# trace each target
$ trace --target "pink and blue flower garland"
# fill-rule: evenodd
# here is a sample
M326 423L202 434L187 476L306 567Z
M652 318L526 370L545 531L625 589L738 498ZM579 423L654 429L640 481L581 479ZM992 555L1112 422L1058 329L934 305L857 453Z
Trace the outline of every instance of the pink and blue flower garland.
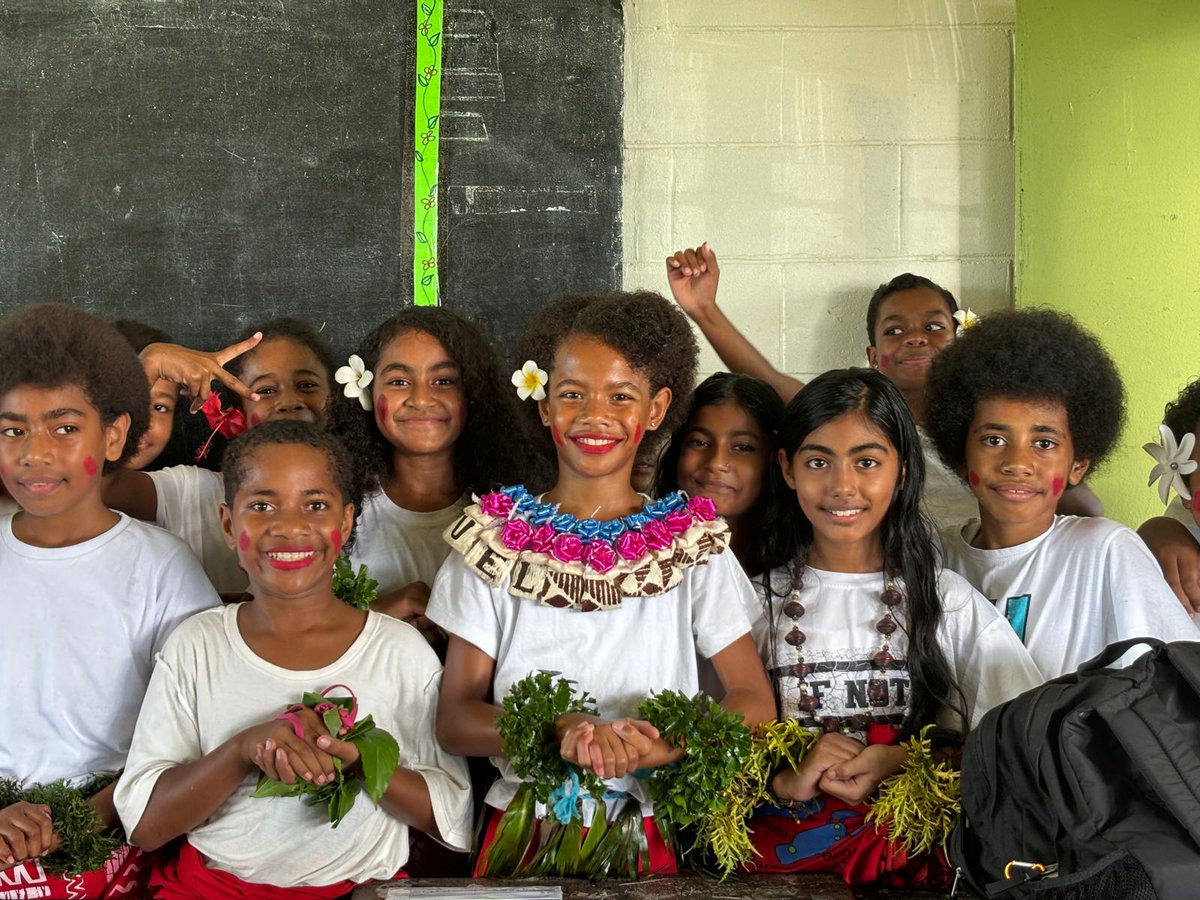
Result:
M651 553L670 547L677 536L696 524L717 519L715 504L709 499L699 496L689 498L680 490L646 504L640 512L603 522L593 519L579 519L567 513L559 513L557 504L541 503L520 484L481 496L478 501L481 512L495 519L507 519L501 529L500 540L506 548L514 552L530 551L547 555L563 563L581 562L599 574L606 574L621 560L634 564Z

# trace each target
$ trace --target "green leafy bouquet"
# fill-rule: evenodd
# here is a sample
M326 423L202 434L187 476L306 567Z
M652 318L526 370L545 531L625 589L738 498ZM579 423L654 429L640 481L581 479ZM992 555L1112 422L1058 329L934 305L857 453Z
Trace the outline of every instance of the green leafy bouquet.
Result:
M364 788L374 804L378 805L399 762L399 749L395 738L386 731L377 727L370 715L358 720L357 698L346 685L333 685L319 693L305 692L300 703L291 706L278 717L290 721L298 737L304 740L304 732L296 713L307 708L319 715L330 735L355 745L359 753L359 774L350 774L343 770L341 760L335 756L333 762L335 773L333 780L321 786L302 779L288 785L262 774L253 796L257 798L304 796L309 806L326 805L332 827L336 828L351 809L357 796ZM329 697L329 692L341 687L350 693L350 697Z
M366 564L360 565L356 575L353 570L348 557L340 554L335 561L331 587L334 595L347 604L362 610L368 610L377 597L378 591L378 582L368 577Z
M538 671L515 683L503 702L504 713L496 719L504 755L523 782L501 818L493 840L481 857L481 875L582 875L595 879L611 876L635 878L648 867L649 851L639 803L630 796L609 794L602 779L561 757L554 720L571 712L596 715L595 701L585 691L577 696L571 681ZM638 714L659 729L661 736L677 747L687 748L687 756L680 763L658 768L650 775L649 789L656 803L656 821L668 842L679 828L696 824L718 803L727 784L743 765L750 749L750 733L737 714L726 712L703 693L690 698L678 691L663 691L642 702ZM530 855L534 838L539 832L534 812L539 801L546 804L548 814L541 824L539 849ZM585 832L581 805L586 798L595 799L595 812ZM615 802L611 822L606 818L606 799Z
M71 787L63 780L25 788L16 779L0 779L0 809L21 801L49 806L53 827L62 843L57 850L38 859L44 871L54 876L75 876L101 867L121 844L121 829L105 829L89 798L116 780L116 775L98 775L87 784L78 788Z

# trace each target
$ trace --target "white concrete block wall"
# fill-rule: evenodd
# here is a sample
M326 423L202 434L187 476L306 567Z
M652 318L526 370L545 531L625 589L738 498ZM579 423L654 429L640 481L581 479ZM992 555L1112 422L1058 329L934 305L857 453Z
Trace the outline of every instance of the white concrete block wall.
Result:
M708 240L722 263L720 302L730 316L779 368L804 379L832 367L864 364L866 302L876 285L905 270L929 276L979 312L1007 306L1012 294L1014 167L1012 96L1015 0L626 0L624 237L626 286L667 290L663 260L673 250ZM702 371L717 371L722 365L706 347Z

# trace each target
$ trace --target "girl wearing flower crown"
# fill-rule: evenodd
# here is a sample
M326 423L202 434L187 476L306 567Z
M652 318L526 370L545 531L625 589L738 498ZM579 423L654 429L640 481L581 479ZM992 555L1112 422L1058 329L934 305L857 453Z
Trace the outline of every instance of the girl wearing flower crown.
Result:
M781 717L799 721L804 749L775 771L767 787L776 800L752 818L752 839L760 855L751 867L766 871L838 872L852 885L948 884L944 858L909 854L866 820L871 801L884 781L904 771L911 749L898 743L933 725L933 743L948 747L991 706L1041 682L1036 667L1003 617L961 578L938 567L927 522L920 510L925 471L920 439L901 392L884 375L866 368L831 371L811 381L789 404L780 431L779 465L793 497L781 501L764 530L771 554L792 559L762 578L762 606L755 632L776 693Z
M336 373L345 395L335 400L331 425L365 469L364 504L359 525L360 539L350 559L354 567L365 564L371 577L378 582L380 596L372 608L394 614L427 629L423 615L429 588L449 549L441 533L460 516L469 496L516 477L521 469L513 426L517 404L507 389L499 358L483 333L471 322L442 307L408 307L380 324L366 337L348 363Z
M193 398L192 412L203 412L208 425L209 436L197 453L197 461L219 459L225 442L262 422L277 419L293 419L324 424L333 385L334 357L325 340L308 323L284 317L247 328L235 343L223 350L207 353L172 344L152 343L142 351L141 359L152 384L162 381L172 382ZM201 561L213 585L223 594L237 595L245 590L247 578L221 536L219 513L222 493L220 473L197 465L179 465L152 472L123 470L106 481L104 500L113 509L156 524L183 539ZM222 387L212 390L214 381Z
M178 855L156 861L151 879L161 900L203 897L307 898L344 897L361 881L393 877L409 860L414 828L436 836L450 847L466 848L470 838L471 804L466 764L438 747L432 732L441 667L435 655L414 629L399 621L345 604L332 591L332 569L344 546L352 544L357 486L354 461L336 438L309 422L271 421L232 442L223 465L222 533L249 575L252 599L195 615L173 632L158 657L114 801L133 843L149 850L184 836Z
M708 500L675 493L650 502L631 487L630 476L638 448L648 432L678 425L685 407L671 402L691 389L698 351L685 317L658 294L642 292L561 298L540 312L518 345L518 358L529 361L514 375L531 421L530 451L554 462L551 487L539 496L518 485L485 495L446 532L454 551L435 581L428 615L451 635L436 728L443 747L460 755L491 756L502 774L485 799L491 810L476 871L504 875L521 869L526 846L531 854L556 826L536 825L517 808L503 815L522 783L504 749L497 717L515 685L536 672L556 672L595 699L595 714L571 712L546 718L537 734L547 735L549 759L563 758L604 781L605 789L580 793L578 777L562 784L569 830L581 821L599 827L598 814L610 820L609 834L635 822L633 871L671 873L676 863L648 814L652 809L643 774L685 756L635 711L651 692L675 690L690 696L697 691L697 656L709 657L724 686L724 707L742 714L750 727L772 715L770 691L743 613L753 591L728 547L728 532ZM573 852L539 859L544 871L569 872L580 862L578 833ZM517 847L515 858L501 865L490 849L494 843ZM563 823L562 802L553 803L556 818Z

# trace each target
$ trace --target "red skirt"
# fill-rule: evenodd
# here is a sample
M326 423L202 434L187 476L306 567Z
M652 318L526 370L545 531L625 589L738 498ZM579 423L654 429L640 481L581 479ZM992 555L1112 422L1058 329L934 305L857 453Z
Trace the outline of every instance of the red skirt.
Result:
M321 886L280 887L272 885L246 882L229 872L206 866L203 857L190 843L184 839L177 857L164 862L155 862L149 882L158 890L157 900L236 900L241 897L250 900L335 900L349 895L359 884L349 880ZM394 878L407 877L401 870Z
M666 843L652 817L643 817L643 827L646 835L649 854L649 861L645 870L639 870L639 875L675 875L678 871L674 853ZM480 873L480 865L485 852L495 838L495 833L505 810L490 808L488 822L472 875L477 878L484 877ZM541 818L534 825L534 835L526 863L533 857L539 844ZM584 828L582 833L586 836L588 829Z
M755 872L817 873L839 874L847 884L857 888L922 889L947 890L953 881L951 868L939 847L928 853L910 856L899 844L889 841L885 831L866 821L867 805L852 805L823 794L811 801L797 803L793 809L759 808L749 823L751 841L760 855L746 867Z
M120 846L101 868L70 877L48 875L37 860L31 860L0 871L0 900L26 900L30 898L53 898L57 900L109 900L113 898L140 898L146 896L150 864L149 858L137 848L125 844Z

